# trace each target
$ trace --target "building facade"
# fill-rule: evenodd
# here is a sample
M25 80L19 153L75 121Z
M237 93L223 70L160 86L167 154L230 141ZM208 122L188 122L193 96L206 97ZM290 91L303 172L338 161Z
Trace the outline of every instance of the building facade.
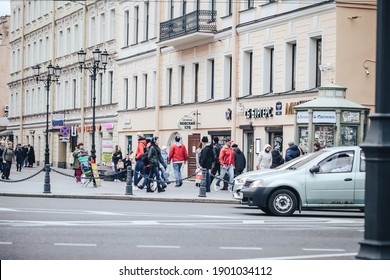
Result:
M63 163L75 142L84 142L87 148L91 142L91 83L86 73L78 69L77 52L81 47L89 53L95 48L106 49L111 54L107 71L98 74L96 121L99 129L96 139L98 162L102 161L116 143L124 150L135 150L137 132L159 136L161 145L170 146L175 136L180 134L189 151L190 160L185 172L191 175L195 168L195 151L202 136L218 136L221 143L230 137L244 152L248 161L247 171L254 168L257 153L268 143L285 151L288 141L294 141L303 146L295 132L295 106L317 98L319 85L335 83L347 88L347 99L370 108L374 108L375 76L375 31L376 5L371 1L263 1L119 1L100 0L92 1L11 1L11 80L10 84L11 114L9 129L13 130L18 142L38 145L43 160L44 106L44 88L34 80L31 67L36 63L47 65L50 61L63 69L59 84L50 91L51 114L65 116L65 124L76 128L76 136L71 137L70 143L59 142L60 136L54 129L50 135L52 164Z

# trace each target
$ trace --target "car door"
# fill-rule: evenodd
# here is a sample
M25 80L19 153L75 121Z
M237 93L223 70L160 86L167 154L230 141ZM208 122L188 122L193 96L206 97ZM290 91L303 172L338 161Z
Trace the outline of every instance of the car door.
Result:
M366 167L365 156L364 152L360 149L360 155L359 162L357 163L355 175L355 192L354 203L357 204L364 204L365 187Z
M306 174L306 184L307 204L349 204L353 203L354 197L355 176L353 170L353 163L355 158L355 154L354 150L347 150L345 151L337 152L318 162L319 169L319 173L312 173L308 171Z

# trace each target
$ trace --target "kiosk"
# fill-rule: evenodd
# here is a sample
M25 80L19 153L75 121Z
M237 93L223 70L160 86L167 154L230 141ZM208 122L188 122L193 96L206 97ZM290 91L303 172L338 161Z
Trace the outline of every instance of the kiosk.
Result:
M332 84L320 87L318 98L294 107L295 113L295 141L305 152L312 152L314 142L318 141L322 147L341 146L356 146L363 142L367 128L367 117L370 109L361 105L345 99L346 95L346 88Z

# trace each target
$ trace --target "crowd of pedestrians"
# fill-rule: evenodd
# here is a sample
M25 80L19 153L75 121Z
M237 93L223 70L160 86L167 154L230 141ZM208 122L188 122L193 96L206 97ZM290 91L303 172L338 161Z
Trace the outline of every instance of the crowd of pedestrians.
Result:
M14 150L13 142L9 141L6 142L2 141L0 143L0 168L1 178L5 180L11 180L9 179L12 164L15 160L16 164L16 168L17 172L21 172L23 167L33 167L35 160L35 155L34 148L30 144L22 146L21 144L17 144Z

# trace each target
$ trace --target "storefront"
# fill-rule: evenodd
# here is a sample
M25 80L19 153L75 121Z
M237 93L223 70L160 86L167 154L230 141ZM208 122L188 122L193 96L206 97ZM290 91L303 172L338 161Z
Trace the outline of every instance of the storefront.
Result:
M319 98L294 107L295 113L295 142L311 153L313 144L316 140L320 143L322 147L341 146L353 146L358 145L363 142L366 132L369 108L363 106L345 99L347 89L336 85L330 85L319 88Z

